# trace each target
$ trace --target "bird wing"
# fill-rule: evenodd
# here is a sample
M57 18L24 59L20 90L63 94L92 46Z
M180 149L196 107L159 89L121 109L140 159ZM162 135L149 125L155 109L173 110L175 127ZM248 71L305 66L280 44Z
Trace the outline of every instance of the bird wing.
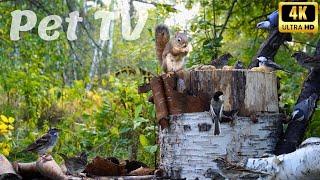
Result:
M39 147L43 146L43 145L48 143L51 137L49 134L46 134L44 135L38 139L33 143L28 146L25 150L26 151L32 151L39 148Z
M318 99L318 95L314 94L311 95L311 96L297 104L294 108L294 110L300 109L302 110L305 117L305 118L309 119L315 108L317 99Z
M272 61L268 61L267 63L270 68L271 66L271 68L279 70L283 70L283 68L279 65Z
M224 105L222 103L220 110L219 115L219 119L220 121L223 115L223 113Z
M217 117L216 113L215 113L213 108L211 104L210 105L210 114L212 118L213 118Z

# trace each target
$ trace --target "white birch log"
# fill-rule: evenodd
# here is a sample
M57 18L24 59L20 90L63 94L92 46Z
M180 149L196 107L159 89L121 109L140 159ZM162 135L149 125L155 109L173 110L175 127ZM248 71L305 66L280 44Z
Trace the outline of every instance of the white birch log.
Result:
M320 179L320 138L309 138L302 143L300 147L296 151L289 154L282 155L265 158L249 158L245 166L247 169L251 169L257 171L263 172L269 174L269 175L262 179L267 179L288 180L286 179L295 180L301 180L306 179L304 180Z
M213 127L212 120L206 111L199 113L195 113L183 114L179 116L171 116L170 127L159 132L160 146L160 166L167 174L170 178L203 179L282 179L320 179L320 138L310 138L303 142L301 146L294 152L286 155L263 157L267 154L271 154L274 148L278 138L278 134L281 129L281 122L278 121L278 114L259 114L256 124L246 117L238 117L231 123L221 123L221 134L217 136L213 135Z
M221 123L221 134L216 137L213 133L213 124L208 112L202 112L198 113L188 113L177 116L171 116L170 123L170 128L159 131L160 147L160 166L171 178L204 179L210 179L220 173L221 169L215 160L221 158L225 159L229 162L238 163L245 162L250 157L260 157L266 153L272 153L279 136L281 129L281 123L278 119L279 114L261 114L257 116L257 122L252 122L250 118L244 117L238 117L233 122L227 123Z

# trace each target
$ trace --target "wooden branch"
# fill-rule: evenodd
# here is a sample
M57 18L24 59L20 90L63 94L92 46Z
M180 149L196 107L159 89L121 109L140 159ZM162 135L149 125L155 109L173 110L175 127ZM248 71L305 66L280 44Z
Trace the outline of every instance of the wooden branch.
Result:
M36 162L25 163L21 163L15 162L14 161L13 166L16 172L24 178L26 179L43 178L45 177L38 171L36 164Z
M21 179L21 178L15 171L12 165L7 159L4 155L0 154L0 179Z
M225 29L229 19L231 16L234 6L237 1L238 0L233 0L232 4L227 14L227 17L223 25L218 37L221 37Z
M60 167L54 160L52 157L53 156L48 156L45 158L52 158L52 160L48 160L41 157L37 160L36 165L38 172L40 172L42 175L51 179L68 179L68 178L63 172Z

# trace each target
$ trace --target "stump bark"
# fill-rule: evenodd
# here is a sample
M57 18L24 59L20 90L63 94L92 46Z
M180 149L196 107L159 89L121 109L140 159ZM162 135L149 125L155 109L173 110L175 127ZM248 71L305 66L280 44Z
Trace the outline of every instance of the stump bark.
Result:
M267 73L248 70L222 70L218 69L213 71L191 71L185 74L189 74L189 82L187 86L187 90L192 94L197 94L200 92L204 92L210 94L212 97L215 92L219 91L223 92L225 100L224 105L224 110L226 111L239 110L239 116L249 116L258 112L266 112L279 113L278 101L277 82L277 76L273 73Z

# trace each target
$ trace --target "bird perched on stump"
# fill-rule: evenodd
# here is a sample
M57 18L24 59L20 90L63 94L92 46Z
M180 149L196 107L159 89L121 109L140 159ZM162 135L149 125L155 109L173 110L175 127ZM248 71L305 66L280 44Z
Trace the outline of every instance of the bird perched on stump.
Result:
M234 65L234 69L244 69L244 66L242 61L239 60L238 59Z
M157 57L162 68L165 73L173 73L181 70L184 69L185 63L185 57L189 51L190 49L188 42L188 38L186 33L183 33L177 32L174 37L170 38L169 28L167 26L163 25L158 25L155 30L155 34L156 50Z
M259 68L261 68L266 72L272 72L278 70L285 71L283 72L291 73L285 70L279 65L274 62L269 58L268 58L261 56L257 58L259 63Z
M223 93L219 91L217 92L216 92L211 100L210 107L210 114L212 118L214 125L214 135L219 135L221 131L220 128L220 122L223 112L223 106L224 100Z
M65 165L67 169L67 174L74 175L78 175L85 170L87 163L87 154L84 152L83 152L78 156L72 157L68 157L65 155L61 153L58 154L64 159Z
M46 153L50 153L56 144L58 138L59 130L56 128L50 128L48 132L38 139L33 143L27 147L24 151L34 152L38 153L41 157L46 158L48 154ZM52 158L48 158L50 159L45 159L48 160L52 160ZM44 155L46 156L43 156Z
M318 95L314 93L308 98L302 101L295 105L294 110L292 114L291 121L298 121L309 120L316 106L316 101L317 101L319 97Z
M310 56L303 52L300 51L296 52L291 56L295 58L298 63L299 64L305 68L310 69L308 70L316 69L320 69L320 56L313 56L315 57Z
M211 65L215 66L217 69L221 69L228 64L229 59L233 57L232 56L230 53L225 53L227 54L224 54L216 59L212 60Z

